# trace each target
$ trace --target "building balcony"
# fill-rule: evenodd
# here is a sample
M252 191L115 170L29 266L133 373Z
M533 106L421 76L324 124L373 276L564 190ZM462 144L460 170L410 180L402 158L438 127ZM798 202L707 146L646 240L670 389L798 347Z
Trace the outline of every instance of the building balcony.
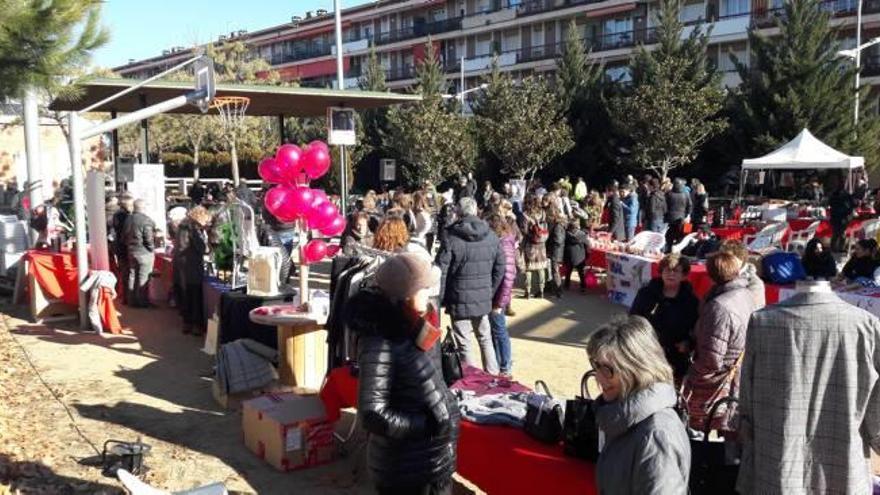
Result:
M413 65L403 65L405 66L396 67L386 70L386 81L390 82L402 80L411 79L416 77L416 67Z
M821 3L822 9L830 13L835 17L840 17L853 16L857 15L858 0L826 0ZM779 7L777 8L752 12L752 24L760 28L776 27L776 19L784 15L784 8ZM880 13L880 0L864 0L862 8L863 15Z
M326 46L319 46L305 50L299 50L289 53L276 54L269 58L270 64L274 66L287 63L332 55L333 45L328 45Z
M458 17L429 23L414 25L409 27L394 31L379 33L373 37L374 44L380 45L442 33L455 30L461 29L462 18Z

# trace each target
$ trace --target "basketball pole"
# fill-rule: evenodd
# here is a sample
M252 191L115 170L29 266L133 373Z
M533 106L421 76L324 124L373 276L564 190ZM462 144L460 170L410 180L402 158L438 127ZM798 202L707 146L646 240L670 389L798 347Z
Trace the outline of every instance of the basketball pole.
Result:
M337 72L337 88L341 91L345 89L344 84L344 71L343 50L342 33L341 10L341 0L334 0L335 33ZM340 166L340 210L344 217L347 213L346 207L347 199L347 179L346 152L344 144L339 146Z

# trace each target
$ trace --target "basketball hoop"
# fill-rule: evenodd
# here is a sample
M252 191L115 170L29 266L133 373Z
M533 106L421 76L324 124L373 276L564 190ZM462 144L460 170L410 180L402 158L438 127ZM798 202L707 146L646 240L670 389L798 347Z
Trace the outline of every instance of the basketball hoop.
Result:
M219 115L224 128L226 132L233 132L237 130L242 126L244 117L247 109L250 102L250 98L237 96L224 96L220 97L215 97L210 107L217 109Z

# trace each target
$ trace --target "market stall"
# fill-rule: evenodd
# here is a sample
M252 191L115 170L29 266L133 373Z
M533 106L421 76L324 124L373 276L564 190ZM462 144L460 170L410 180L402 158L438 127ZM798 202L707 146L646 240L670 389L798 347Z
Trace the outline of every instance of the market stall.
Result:
M761 172L769 172L772 181L773 172L790 171L842 170L846 172L846 180L845 185L848 191L852 191L854 186L854 173L858 170L864 171L864 158L850 156L834 149L813 136L808 130L804 129L798 136L776 150L762 157L743 160L739 196L741 198L750 174Z
M607 284L610 299L619 304L630 306L638 290L649 282L651 278L659 276L659 257L649 257L595 247L590 250L588 264L593 267L607 270ZM697 297L702 299L713 285L703 263L693 263L687 279L691 284Z
M558 495L575 494L596 494L594 465L586 461L564 455L561 444L548 445L531 438L523 430L512 427L483 425L461 420L457 449L458 459L457 472L485 492L490 494L543 493ZM330 421L339 417L341 408L357 407L357 379L346 366L332 370L320 395ZM527 387L515 382L504 383L476 368L466 367L464 378L450 388L468 390L480 395L516 391L528 391Z
M27 274L32 317L36 321L42 321L67 309L67 313L75 314L80 291L77 281L77 266L75 256L70 252L56 252L28 250L23 258L27 267ZM121 327L113 300L115 292L113 283L108 286L97 284L93 292L89 287L89 291L98 297L92 302L99 315L103 330L116 334L121 333ZM53 307L53 305L65 305L66 308Z

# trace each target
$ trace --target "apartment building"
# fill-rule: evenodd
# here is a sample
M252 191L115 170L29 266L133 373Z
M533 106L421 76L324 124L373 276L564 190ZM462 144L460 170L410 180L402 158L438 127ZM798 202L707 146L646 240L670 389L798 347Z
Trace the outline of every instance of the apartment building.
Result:
M609 0L380 0L342 11L345 87L356 87L372 47L380 58L390 89L403 89L415 83L415 66L424 56L426 42L431 38L453 90L459 92L463 73L465 89L478 85L481 76L487 73L495 53L502 70L518 75L554 72L572 18L591 58L604 63L607 76L616 80L627 80L627 60L638 43L650 44L654 35L657 1ZM253 55L267 59L284 80L298 79L303 86L336 86L334 14L321 10L292 17L289 22L255 32L238 31L218 38L216 45L239 39L249 46ZM748 60L748 28L756 26L773 36L774 18L782 12L782 0L682 0L681 18L689 30L701 20L712 26L710 55L723 75L723 85L734 86L740 81L728 54L735 54L740 60ZM125 77L142 78L159 72L190 56L188 50L178 46L154 58L130 62L113 70ZM825 0L821 6L833 14L833 23L839 27L842 49L855 46L857 0ZM862 41L880 35L880 0L863 0ZM880 84L880 44L862 52L863 84Z

